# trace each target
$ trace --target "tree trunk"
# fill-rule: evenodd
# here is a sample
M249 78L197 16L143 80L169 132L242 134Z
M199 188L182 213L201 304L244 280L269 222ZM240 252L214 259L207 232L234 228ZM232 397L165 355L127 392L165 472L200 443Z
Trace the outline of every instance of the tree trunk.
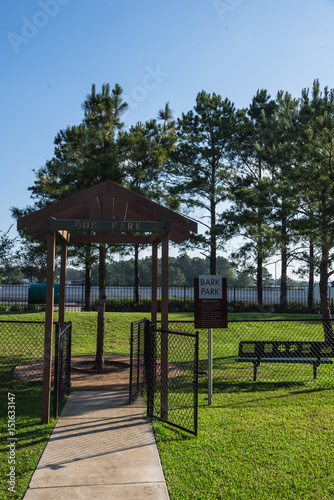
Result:
M328 287L328 270L329 252L326 246L322 244L322 256L320 266L320 280L319 284L320 294L320 306L322 318L324 320L331 318L330 304L329 300ZM330 344L334 344L334 334L332 325L331 321L323 321L324 337L325 342Z
M308 312L312 313L313 309L314 295L314 247L312 239L310 239L309 252L309 257L310 261L309 270L308 292Z
M216 227L215 229L216 221L216 207L214 198L212 198L211 201L211 205L210 209L211 215L211 225L210 246L210 275L216 275L216 260L217 262L216 253Z
M135 306L136 310L138 309L140 301L139 286L139 245L135 243L135 248L134 269L134 275L135 287L134 294Z
M257 260L257 301L258 307L261 312L263 312L263 261L262 257L258 255Z
M287 259L286 236L286 220L284 216L282 218L282 238L281 261L281 274L280 297L280 309L283 314L287 311Z
M91 264L91 245L87 243L86 247L85 262L85 301L84 310L86 311L90 311L91 309L91 271L92 273Z
M100 244L99 249L99 300L98 307L97 330L97 343L96 356L95 360L94 369L101 370L104 366L104 337L105 315L106 287L106 250L104 244Z

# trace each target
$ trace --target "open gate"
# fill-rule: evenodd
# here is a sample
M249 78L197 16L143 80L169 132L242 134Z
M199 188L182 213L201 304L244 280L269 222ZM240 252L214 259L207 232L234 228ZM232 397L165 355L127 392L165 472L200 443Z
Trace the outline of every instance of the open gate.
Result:
M56 323L55 346L54 375L54 400L53 407L54 417L57 418L59 409L63 401L67 389L69 389L71 382L70 378L71 364L71 345L72 323L68 321L61 329L59 323Z
M130 352L130 374L129 397L129 404L133 403L145 390L147 382L147 360L146 345L150 322L146 319L145 319L131 323Z
M131 354L130 377L130 404L146 389L147 397L147 415L191 433L197 435L198 382L198 332L194 333L179 332L162 329L158 329L147 320L143 320L131 324Z

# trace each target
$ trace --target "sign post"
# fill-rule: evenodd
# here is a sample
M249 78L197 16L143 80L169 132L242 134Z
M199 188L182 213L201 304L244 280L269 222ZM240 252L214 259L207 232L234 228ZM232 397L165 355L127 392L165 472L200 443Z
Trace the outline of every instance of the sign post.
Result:
M212 344L212 328L209 328L208 331L208 405L211 406L212 404L213 382L213 361L212 357L213 353Z
M201 275L194 280L195 314L195 328L208 328L208 405L212 405L213 379L212 338L212 328L227 328L227 280L218 275Z

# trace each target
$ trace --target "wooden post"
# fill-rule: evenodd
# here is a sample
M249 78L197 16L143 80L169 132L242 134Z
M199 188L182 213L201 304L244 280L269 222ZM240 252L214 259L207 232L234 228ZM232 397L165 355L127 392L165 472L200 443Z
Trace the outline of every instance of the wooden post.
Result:
M161 274L162 272L161 279L161 327L167 329L168 327L168 292L169 294L168 287L168 257L169 243L168 234L162 237L162 263Z
M45 331L44 354L43 384L42 405L42 414L41 419L42 423L48 423L50 415L50 403L51 381L52 359L52 345L53 323L54 297L54 281L55 259L55 233L53 232L47 231L47 267L46 290Z
M65 298L66 280L66 276L67 254L67 243L62 241L61 246L61 261L60 280L59 303L59 312L58 321L60 325L60 328L62 328L65 322Z
M157 316L157 254L158 244L153 242L152 247L152 272L151 295L151 323L155 324L156 326Z
M168 292L169 294L168 285L168 234L162 237L162 248L161 293L161 329L168 329ZM161 418L168 420L168 332L162 332L161 335Z

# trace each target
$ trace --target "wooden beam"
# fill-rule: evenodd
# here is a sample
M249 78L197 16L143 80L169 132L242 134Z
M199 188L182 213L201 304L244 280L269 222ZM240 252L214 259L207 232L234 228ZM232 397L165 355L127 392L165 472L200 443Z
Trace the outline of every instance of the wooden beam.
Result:
M168 235L162 236L162 256L161 260L162 264L161 269L161 328L168 330L168 252L169 240ZM168 420L168 333L163 331L162 330L161 337L161 418Z
M64 230L59 230L57 231L56 232L56 238L62 242L68 243L70 240L70 233L68 231Z
M61 248L61 260L60 279L59 302L59 312L58 321L62 329L65 322L65 301L66 279L67 256L67 243L62 241Z
M55 233L47 231L47 266L46 289L46 300L45 323L44 361L43 378L42 409L42 414L41 419L42 423L48 423L50 415L50 403L51 381L52 359L52 345L53 323L54 297L54 281L55 259Z
M161 235L158 233L152 233L150 236L150 242L151 244L155 243L157 244L161 243Z
M152 244L152 270L151 293L151 323L155 324L156 326L157 316L157 251L158 245L156 242Z
M161 271L161 327L168 329L168 262L169 258L168 254L169 244L169 240L168 235L164 235L166 236L162 236L162 248Z

